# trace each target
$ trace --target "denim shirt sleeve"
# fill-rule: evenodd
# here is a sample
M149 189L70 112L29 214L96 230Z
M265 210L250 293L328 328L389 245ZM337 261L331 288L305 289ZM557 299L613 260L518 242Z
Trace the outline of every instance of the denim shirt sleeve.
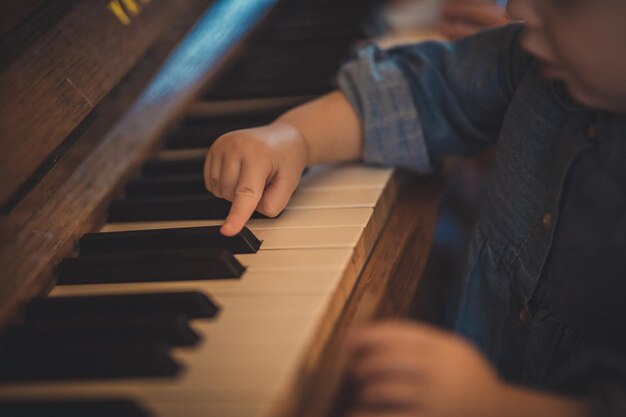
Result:
M338 84L362 120L365 139L363 158L366 162L407 168L422 173L430 173L446 155L461 155L474 153L496 142L499 128L516 86L530 62L530 57L522 52L516 42L522 27L518 23L485 32L453 43L430 41L383 50L371 45L361 48L355 60L344 65L339 73Z

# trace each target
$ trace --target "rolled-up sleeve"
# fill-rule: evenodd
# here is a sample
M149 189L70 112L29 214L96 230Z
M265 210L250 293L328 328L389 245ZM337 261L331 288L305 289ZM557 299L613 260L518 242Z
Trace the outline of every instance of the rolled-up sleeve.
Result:
M522 52L517 45L517 38L522 28L519 24L488 31L453 43L430 41L383 50L373 45L369 45L359 50L356 59L342 66L338 78L338 85L351 103L363 123L364 139L363 158L365 162L411 169L421 173L430 173L445 156L470 154L495 143L501 123L519 80L530 62L530 57Z

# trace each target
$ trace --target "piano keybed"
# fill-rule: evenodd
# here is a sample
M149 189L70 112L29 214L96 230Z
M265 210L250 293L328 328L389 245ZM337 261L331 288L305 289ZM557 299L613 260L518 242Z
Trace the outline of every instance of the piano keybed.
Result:
M247 269L240 279L221 279L202 281L175 281L156 283L61 285L54 287L50 297L178 291L197 291L209 295L222 309L215 320L192 320L191 325L202 339L198 346L174 348L170 354L184 369L176 378L65 381L50 383L27 383L0 386L0 399L131 398L158 416L240 416L271 415L298 376L303 356L320 347L328 333L327 327L340 312L372 245L379 224L393 189L391 170L348 165L336 167L320 167L306 174L287 209L277 219L253 219L248 227L263 242L257 254L234 255ZM220 220L206 221L193 220L172 222L110 223L103 226L101 232L219 225ZM348 197L338 202L323 198L317 202L308 194L343 193Z

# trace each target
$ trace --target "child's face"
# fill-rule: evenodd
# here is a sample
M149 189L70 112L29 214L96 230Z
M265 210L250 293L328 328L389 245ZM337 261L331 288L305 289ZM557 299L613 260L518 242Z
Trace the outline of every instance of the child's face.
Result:
M562 79L565 83L571 96L581 103L589 106L620 113L626 113L626 0L509 0L508 11L513 18L525 21L527 27L522 39L522 47L537 57L541 63L544 75L548 77Z

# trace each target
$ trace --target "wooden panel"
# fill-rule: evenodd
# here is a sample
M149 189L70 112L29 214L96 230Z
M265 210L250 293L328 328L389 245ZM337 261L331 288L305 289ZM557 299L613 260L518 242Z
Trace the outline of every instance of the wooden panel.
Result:
M200 19L187 37L170 57L161 71L136 101L131 101L130 108L121 119L101 118L102 113L119 113L117 109L107 107L95 116L96 121L85 129L80 139L46 177L7 215L0 218L0 326L13 316L20 304L35 295L46 291L54 283L54 267L59 260L73 252L75 241L84 233L93 230L104 222L106 207L118 188L153 151L165 129L181 115L184 109L223 65L233 50L262 19L274 4L274 0L222 0L215 3ZM122 91L123 102L128 102Z
M0 89L3 93L0 103L0 178L11 178L0 189L0 205L4 204L19 188L63 142L72 130L81 122L132 67L161 32L175 23L177 19L196 0L138 2L134 17L126 8L128 22L118 17L108 8L112 4L120 4L106 0L95 2L76 2L56 24L19 54L0 74ZM11 46L4 44L5 53L13 53ZM45 6L54 8L57 2L48 2ZM15 47L23 46L19 42Z

